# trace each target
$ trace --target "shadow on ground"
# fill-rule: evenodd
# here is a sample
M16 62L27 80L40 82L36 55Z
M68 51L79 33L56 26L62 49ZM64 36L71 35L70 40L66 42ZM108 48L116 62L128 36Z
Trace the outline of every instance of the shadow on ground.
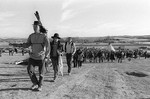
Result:
M148 75L142 72L124 72L128 75L139 77L144 77L148 76Z
M18 90L22 90L27 91L32 89L28 88L8 88L6 89L0 89L0 91L5 91Z

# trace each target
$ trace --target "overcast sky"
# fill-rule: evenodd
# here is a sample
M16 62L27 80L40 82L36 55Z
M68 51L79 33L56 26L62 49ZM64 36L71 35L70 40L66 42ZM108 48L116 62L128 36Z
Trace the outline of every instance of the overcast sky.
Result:
M37 9L39 11L43 25L48 29L48 36L51 37L55 32L59 33L61 37L73 36L80 37L90 37L103 36L126 35L150 35L150 0L0 0L0 37L20 37L27 38L29 34L33 33L33 29L32 27L33 21L37 20L36 19L34 15L34 13Z

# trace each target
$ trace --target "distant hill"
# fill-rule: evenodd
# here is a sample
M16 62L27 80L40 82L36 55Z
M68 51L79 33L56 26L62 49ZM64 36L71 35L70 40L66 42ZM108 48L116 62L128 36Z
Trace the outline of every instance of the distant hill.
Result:
M24 38L4 38L6 39L0 38L0 41L3 42L4 42L17 43L18 41L18 43L22 42L26 42L28 40Z
M86 43L91 42L98 42L110 40L113 41L127 41L125 40L129 41L133 40L138 41L150 41L150 35L135 36L124 35L122 36L110 36L96 37L72 37L73 39L73 41L78 42L84 43L88 42ZM16 43L26 42L27 40L27 38L0 38L0 42L3 42ZM65 39L68 37L64 37L60 40L63 42L67 40ZM53 40L51 38L48 39Z

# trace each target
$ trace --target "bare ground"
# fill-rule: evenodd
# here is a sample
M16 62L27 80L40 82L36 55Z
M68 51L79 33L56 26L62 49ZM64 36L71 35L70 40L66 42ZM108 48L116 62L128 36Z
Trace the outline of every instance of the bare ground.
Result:
M43 88L44 89L40 92L30 90L30 88L32 84L30 80L26 70L26 66L12 64L17 60L21 60L25 58L27 58L27 56L16 55L14 56L3 55L0 59L0 99L150 99L150 64L149 66L150 60L148 59L134 59L131 61L124 60L123 63L116 63L118 62L110 63L85 63L82 68L73 68L72 71L72 75L70 76L67 75L67 67L65 63L64 66L64 76L59 76L56 82L52 82L53 76L53 72L52 67L49 68L49 72L47 74L46 72Z

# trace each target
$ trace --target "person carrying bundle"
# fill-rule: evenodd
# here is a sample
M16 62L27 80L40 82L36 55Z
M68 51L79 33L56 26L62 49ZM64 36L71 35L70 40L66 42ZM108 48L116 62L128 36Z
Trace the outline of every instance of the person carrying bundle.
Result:
M50 58L52 62L54 73L54 81L55 81L58 75L58 71L59 67L58 68L59 64L59 62L60 58L59 60L61 52L60 51L62 45L60 43L59 39L62 39L60 38L58 33L55 33L54 36L50 37L54 39L50 42L50 47L51 49L50 54Z

